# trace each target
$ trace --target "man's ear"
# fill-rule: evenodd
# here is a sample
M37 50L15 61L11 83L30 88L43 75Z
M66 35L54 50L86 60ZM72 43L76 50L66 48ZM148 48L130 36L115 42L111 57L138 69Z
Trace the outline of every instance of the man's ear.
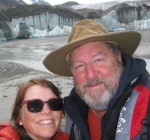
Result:
M120 64L123 64L121 53L119 53L118 56L118 60Z

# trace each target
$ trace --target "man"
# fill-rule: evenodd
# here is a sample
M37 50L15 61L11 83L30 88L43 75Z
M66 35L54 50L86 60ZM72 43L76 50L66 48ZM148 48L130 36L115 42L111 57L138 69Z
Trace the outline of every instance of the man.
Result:
M47 69L54 73L65 76L73 76L75 88L73 88L69 96L65 98L65 109L68 116L66 128L70 135L70 140L101 140L130 140L128 139L136 140L143 139L150 140L150 102L149 100L150 96L150 78L148 73L146 70L146 64L144 60L135 58L131 56L137 48L141 39L141 34L135 31L112 32L108 32L103 25L93 20L86 19L76 23L73 27L67 44L51 53L47 56L43 62Z

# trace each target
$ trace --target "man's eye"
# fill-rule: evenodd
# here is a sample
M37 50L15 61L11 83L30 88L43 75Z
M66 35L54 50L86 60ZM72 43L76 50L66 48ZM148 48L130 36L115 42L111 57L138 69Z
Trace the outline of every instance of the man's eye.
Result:
M104 59L97 59L94 61L99 62L103 60Z
M79 64L79 65L74 66L74 69L79 69L83 67L84 65L83 64Z

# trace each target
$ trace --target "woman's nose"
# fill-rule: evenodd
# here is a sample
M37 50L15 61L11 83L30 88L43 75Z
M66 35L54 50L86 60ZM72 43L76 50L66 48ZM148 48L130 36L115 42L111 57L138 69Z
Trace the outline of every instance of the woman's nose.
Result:
M52 111L47 103L44 103L44 104L43 108L41 112L42 114L49 113Z

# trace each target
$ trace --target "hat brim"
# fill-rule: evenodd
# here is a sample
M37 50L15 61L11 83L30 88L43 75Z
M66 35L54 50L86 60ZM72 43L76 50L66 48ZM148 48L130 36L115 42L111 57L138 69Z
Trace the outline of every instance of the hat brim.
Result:
M71 42L50 53L47 55L43 62L44 66L50 71L56 74L64 76L68 76L72 77L72 75L70 71L68 63L66 61L66 57L68 53L77 47L79 47L79 46L90 42L99 41L110 41L117 42L119 45L121 49L121 51L127 54L131 55L134 53L137 48L139 44L141 39L141 35L139 32L133 31L125 31L121 32L122 31L118 32L111 32L101 35L93 36L86 38L82 38L82 39Z

